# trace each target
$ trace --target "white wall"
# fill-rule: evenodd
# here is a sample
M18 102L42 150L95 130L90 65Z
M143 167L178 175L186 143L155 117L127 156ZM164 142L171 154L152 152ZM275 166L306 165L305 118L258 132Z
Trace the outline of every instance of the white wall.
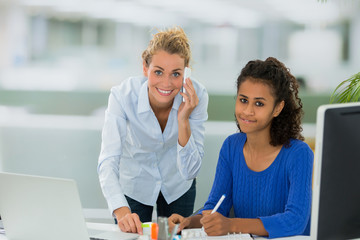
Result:
M76 179L82 199L83 207L88 208L99 207L106 207L102 197L99 193L100 189L96 173L97 159L100 149L100 128L102 120L98 118L90 117L64 116L62 117L56 116L14 114L11 116L2 115L0 122L0 158L3 171L67 178Z
M101 141L101 130L103 122L103 117L95 116L64 116L42 115L33 115L14 111L10 114L3 109L0 120L0 170L10 172L66 178L74 179L77 182L83 207L91 209L108 208L101 191L96 170ZM220 147L227 136L236 131L236 125L232 122L207 122L205 126L206 128L205 143L205 153L202 167L197 179L197 191L196 195L195 208L199 208L203 205L207 198L211 188L214 175Z

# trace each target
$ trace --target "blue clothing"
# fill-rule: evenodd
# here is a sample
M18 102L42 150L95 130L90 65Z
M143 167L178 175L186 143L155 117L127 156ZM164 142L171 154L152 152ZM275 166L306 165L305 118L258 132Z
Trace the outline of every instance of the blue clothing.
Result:
M246 133L237 133L230 136L225 140L221 149L218 162L213 186L208 199L204 206L204 210L213 209L222 194L226 194L226 198L217 211L227 217L232 206L234 207L235 218L259 218L262 222L269 235L270 238L281 237L295 235L309 235L310 231L310 223L312 183L313 152L306 143L302 141L291 139L289 149L283 146L273 163L266 169L260 172L255 172L248 168L243 153L243 148L246 141Z
M173 105L168 118L166 126L163 132L157 119L150 106L148 92L148 81L145 76L128 78L118 86L112 88L105 116L105 120L102 135L102 142L98 165L98 172L101 187L111 212L120 207L129 206L124 195L144 204L154 206L161 191L167 203L171 203L188 191L199 171L204 153L204 134L205 130L204 123L207 119L208 95L205 88L198 82L192 79L195 90L199 99L199 104L192 112L189 119L191 130L190 138L185 146L181 147L178 142L178 109L182 101L182 96L178 93L174 99Z

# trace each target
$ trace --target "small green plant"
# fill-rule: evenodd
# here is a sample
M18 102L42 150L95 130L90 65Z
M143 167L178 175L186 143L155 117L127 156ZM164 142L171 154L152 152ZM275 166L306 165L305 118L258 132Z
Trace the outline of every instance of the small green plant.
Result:
M330 101L330 103L338 103L355 102L360 101L360 72L359 72L348 79L340 83L336 88L331 96Z

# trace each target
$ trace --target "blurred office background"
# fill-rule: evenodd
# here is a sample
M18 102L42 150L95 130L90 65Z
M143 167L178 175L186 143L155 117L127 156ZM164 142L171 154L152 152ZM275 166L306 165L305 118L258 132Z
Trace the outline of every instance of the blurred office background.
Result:
M206 86L210 95L209 110L209 120L206 124L205 156L202 169L198 178L198 189L195 207L200 207L206 199L211 187L219 149L226 136L236 131L233 114L236 78L244 65L250 60L273 56L284 62L302 83L300 94L304 104L304 135L313 148L315 132L316 109L319 105L328 103L331 93L340 82L360 71L360 0L251 0L34 0L0 0L0 171L4 171L72 178L77 181L83 206L87 209L106 209L106 204L101 194L96 171L97 159L100 149L102 123L110 88L130 76L142 74L141 54L155 30L177 25L183 27L191 41L193 76Z

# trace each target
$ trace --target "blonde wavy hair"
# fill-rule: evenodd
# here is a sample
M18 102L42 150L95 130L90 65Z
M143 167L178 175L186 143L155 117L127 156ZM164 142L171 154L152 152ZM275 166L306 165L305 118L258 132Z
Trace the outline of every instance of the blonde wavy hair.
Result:
M151 62L152 56L159 51L163 50L170 54L177 54L181 57L184 58L185 66L189 66L191 58L191 54L189 40L181 27L174 27L164 30L159 30L159 32L153 35L153 37L150 41L146 50L142 54L142 58L148 67Z

